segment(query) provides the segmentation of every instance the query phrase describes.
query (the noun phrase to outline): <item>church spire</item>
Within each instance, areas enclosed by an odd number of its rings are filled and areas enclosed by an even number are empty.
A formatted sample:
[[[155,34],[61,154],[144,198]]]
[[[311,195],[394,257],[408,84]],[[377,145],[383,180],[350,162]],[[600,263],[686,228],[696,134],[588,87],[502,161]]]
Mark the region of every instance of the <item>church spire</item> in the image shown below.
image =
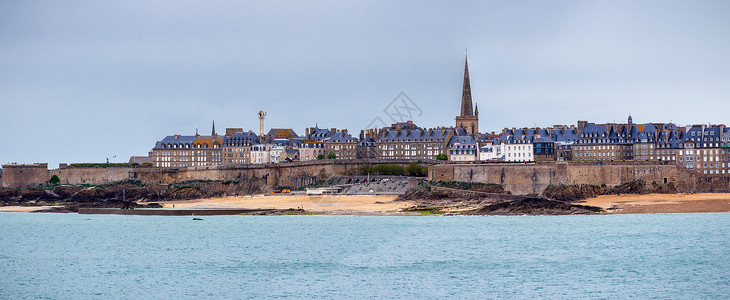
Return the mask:
[[[474,115],[478,117],[478,104],[475,104]]]
[[[212,136],[215,136],[216,134],[215,127],[215,123],[213,119],[212,128]]]
[[[463,86],[462,96],[461,109],[461,116],[473,116],[472,103],[472,97],[471,95],[470,84],[468,66],[468,56],[465,59],[465,66]]]

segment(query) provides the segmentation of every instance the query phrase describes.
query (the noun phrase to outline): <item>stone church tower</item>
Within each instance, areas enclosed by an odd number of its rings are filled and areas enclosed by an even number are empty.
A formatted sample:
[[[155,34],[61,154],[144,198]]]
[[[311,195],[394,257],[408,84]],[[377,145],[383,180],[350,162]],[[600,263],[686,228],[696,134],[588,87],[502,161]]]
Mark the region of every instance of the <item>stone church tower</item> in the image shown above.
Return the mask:
[[[479,132],[478,127],[478,107],[472,111],[472,99],[470,85],[468,66],[468,59],[465,59],[465,66],[464,77],[461,106],[461,111],[459,116],[456,116],[456,128],[465,128],[468,134],[475,137]]]

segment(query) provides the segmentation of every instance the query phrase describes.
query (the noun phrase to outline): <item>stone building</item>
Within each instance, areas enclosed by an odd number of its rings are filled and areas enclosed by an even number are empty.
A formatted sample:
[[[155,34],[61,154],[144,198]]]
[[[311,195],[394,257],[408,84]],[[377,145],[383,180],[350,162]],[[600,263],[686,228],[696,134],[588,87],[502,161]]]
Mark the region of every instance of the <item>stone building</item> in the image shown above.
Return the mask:
[[[163,140],[157,142],[151,151],[152,157],[153,167],[185,167],[198,165],[197,154],[195,157],[195,163],[193,158],[194,154],[193,149],[195,149],[193,142],[198,138],[195,136],[191,136],[174,135],[165,137]],[[204,165],[201,161],[200,165]]]
[[[629,160],[634,159],[635,152],[634,145],[634,141],[638,140],[641,130],[636,125],[620,124],[611,124],[599,125],[587,122],[579,125],[582,129],[575,142],[572,147],[572,156],[573,160],[585,161],[588,160]],[[644,133],[646,137],[650,134]],[[643,153],[641,150],[637,153]]]
[[[479,132],[478,111],[478,107],[475,107],[472,111],[472,97],[470,87],[470,83],[468,67],[468,59],[466,59],[465,64],[464,77],[462,95],[461,108],[460,115],[455,118],[456,122],[456,128],[461,128],[465,129],[468,135],[475,137]]]
[[[357,145],[357,159],[372,159],[377,158],[377,151],[376,142],[375,138],[377,138],[376,129],[368,129],[367,134],[361,130],[360,137],[359,141]]]
[[[449,161],[465,162],[476,161],[479,154],[477,142],[472,136],[467,135],[467,136],[452,136],[446,146],[447,150],[447,156]]]
[[[193,166],[197,166],[204,165],[204,166],[219,165],[223,164],[222,153],[222,146],[225,141],[225,137],[214,135],[212,136],[198,136],[193,142],[194,149],[192,151],[192,156]]]
[[[446,128],[445,127],[432,129],[420,129],[382,130],[379,135],[376,141],[377,153],[379,159],[435,159],[440,154],[447,154],[446,147],[451,138],[459,133],[466,134],[466,130],[462,129]]]
[[[676,163],[688,169],[693,170],[701,174],[712,175],[717,175],[730,174],[730,130],[723,125],[712,126],[702,125],[697,125],[690,128],[687,128],[680,139]]]
[[[326,155],[325,150],[325,143],[327,139],[329,139],[336,130],[335,128],[329,129],[322,129],[315,126],[315,127],[306,128],[304,137],[295,149],[299,150],[299,155],[300,161],[308,161],[316,159],[320,155]]]
[[[223,145],[222,151],[223,155],[223,165],[230,165],[247,164],[251,163],[251,146],[259,143],[259,137],[251,131],[246,132],[236,131],[236,132],[227,137]]]
[[[353,159],[357,158],[357,149],[358,139],[354,138],[348,133],[346,129],[342,129],[344,130],[337,131],[328,138],[325,142],[325,155],[329,155],[330,153],[334,153],[336,159]]]

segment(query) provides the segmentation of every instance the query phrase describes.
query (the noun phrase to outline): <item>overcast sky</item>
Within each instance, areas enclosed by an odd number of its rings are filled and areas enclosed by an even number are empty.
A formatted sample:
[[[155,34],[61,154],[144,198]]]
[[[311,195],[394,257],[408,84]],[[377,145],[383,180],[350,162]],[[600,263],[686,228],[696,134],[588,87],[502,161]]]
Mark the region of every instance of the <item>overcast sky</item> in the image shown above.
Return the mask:
[[[54,168],[60,162],[126,162],[131,155],[146,155],[157,141],[171,134],[210,134],[213,119],[220,134],[229,126],[258,131],[257,111],[267,111],[266,127],[293,128],[300,136],[308,126],[348,128],[354,134],[378,118],[390,124],[390,115],[383,110],[403,91],[420,110],[410,112],[419,127],[453,126],[460,104],[465,51],[468,47],[473,102],[479,104],[481,132],[498,131],[505,127],[543,126],[575,123],[577,119],[597,122],[624,121],[630,112],[636,122],[727,123],[730,109],[730,1],[481,1],[456,3],[452,1],[295,1],[27,1],[0,1],[0,163],[48,162]]]

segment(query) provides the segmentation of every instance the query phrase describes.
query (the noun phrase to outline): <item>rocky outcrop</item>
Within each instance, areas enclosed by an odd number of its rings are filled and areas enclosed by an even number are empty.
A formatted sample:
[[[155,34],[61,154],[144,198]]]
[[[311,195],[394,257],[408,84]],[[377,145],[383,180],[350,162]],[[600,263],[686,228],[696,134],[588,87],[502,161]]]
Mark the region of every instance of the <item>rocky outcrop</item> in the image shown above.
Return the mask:
[[[183,200],[232,195],[247,195],[255,192],[264,184],[265,180],[219,181],[190,181],[172,184],[151,184],[135,179],[127,179],[109,184],[90,186],[73,185],[47,186],[17,189],[0,188],[0,205],[19,205],[28,206],[57,205],[61,207],[51,211],[61,212],[76,211],[81,207],[116,208],[124,206],[133,207],[140,207],[137,202],[153,202],[169,200]],[[151,207],[158,207],[154,203]]]

